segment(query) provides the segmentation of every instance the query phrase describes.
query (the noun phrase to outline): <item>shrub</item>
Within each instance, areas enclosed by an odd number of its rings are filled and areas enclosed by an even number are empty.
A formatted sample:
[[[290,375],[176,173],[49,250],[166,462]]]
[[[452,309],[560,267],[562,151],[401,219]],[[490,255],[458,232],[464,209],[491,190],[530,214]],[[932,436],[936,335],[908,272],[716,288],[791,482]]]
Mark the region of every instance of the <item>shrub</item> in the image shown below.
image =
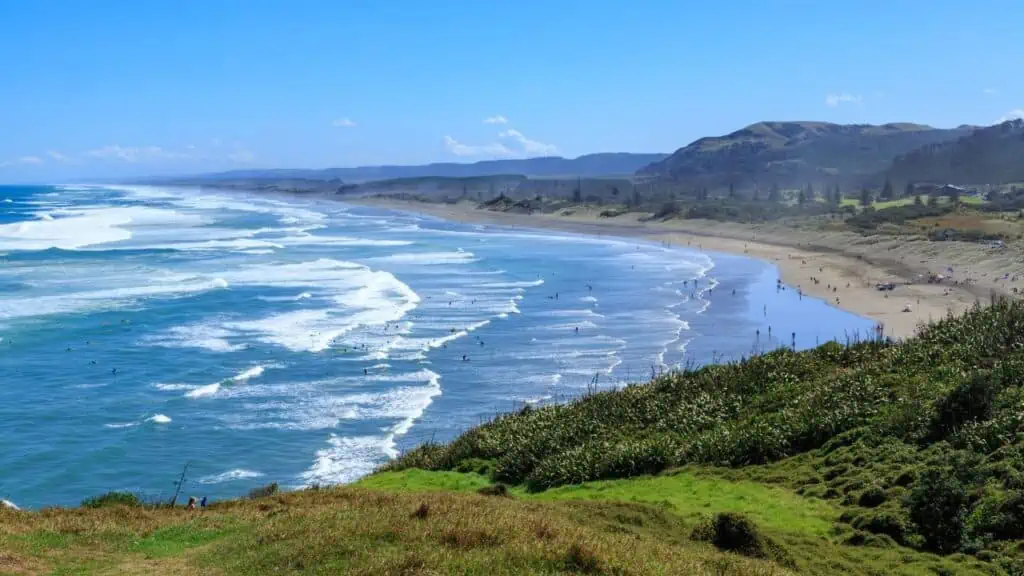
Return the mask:
[[[80,505],[85,508],[99,508],[116,506],[139,507],[143,506],[143,502],[133,493],[112,491],[102,495],[85,499]]]
[[[755,523],[741,514],[735,513],[719,513],[712,518],[697,525],[691,533],[691,540],[708,542],[720,550],[737,553],[746,556],[756,558],[771,559],[786,565],[792,565],[792,561],[787,552],[761,532]]]
[[[249,499],[256,499],[268,497],[278,493],[279,491],[279,485],[275,482],[263,486],[255,488],[249,491],[248,496]]]
[[[877,486],[873,486],[862,492],[857,502],[860,507],[873,508],[879,506],[887,500],[887,494],[883,489]]]
[[[1000,385],[990,372],[981,372],[976,374],[969,380],[957,386],[946,396],[940,399],[936,406],[936,412],[933,428],[933,432],[936,438],[944,438],[968,423],[986,420],[991,416],[993,404],[999,392]]]
[[[413,518],[421,520],[426,519],[429,515],[430,510],[429,506],[426,502],[422,502],[419,507],[410,514],[410,518]]]
[[[478,493],[485,496],[490,496],[509,497],[507,485],[500,483],[496,483],[479,489]]]
[[[967,487],[948,469],[933,468],[926,471],[920,478],[907,500],[910,518],[916,524],[918,533],[923,537],[927,548],[940,553],[949,553],[957,551],[963,542],[965,523],[967,517],[969,501]]]

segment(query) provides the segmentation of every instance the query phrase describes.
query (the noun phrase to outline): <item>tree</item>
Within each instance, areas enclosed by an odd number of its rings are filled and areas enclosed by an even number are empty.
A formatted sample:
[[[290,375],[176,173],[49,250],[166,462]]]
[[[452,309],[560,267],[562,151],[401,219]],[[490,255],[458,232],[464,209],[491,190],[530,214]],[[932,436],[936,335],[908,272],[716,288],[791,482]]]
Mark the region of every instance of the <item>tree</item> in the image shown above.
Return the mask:
[[[959,206],[961,199],[961,194],[959,189],[954,187],[950,187],[948,197],[951,205],[955,207]]]
[[[777,183],[773,183],[769,193],[768,200],[772,202],[776,202],[780,201],[781,197],[781,193],[779,187]]]
[[[921,195],[916,195],[914,198],[914,205],[919,206],[925,205]]]
[[[884,201],[888,201],[893,199],[894,192],[893,187],[890,180],[886,178],[884,185],[880,194],[880,199]]]
[[[872,191],[868,187],[863,187],[860,193],[860,205],[863,207],[870,207],[874,200]]]
[[[805,189],[801,189],[798,193],[798,203],[802,206],[806,204],[809,200]]]
[[[575,203],[581,203],[582,199],[582,193],[579,187],[573,188],[572,197],[572,201]]]
[[[755,187],[752,197],[752,200],[756,202],[760,201],[760,191],[759,187]]]
[[[915,191],[915,186],[912,182],[908,182],[905,187],[904,194],[905,197],[909,197],[914,195]]]
[[[635,207],[639,207],[641,203],[641,196],[639,191],[636,188],[634,184],[633,195],[633,201],[632,205]]]
[[[837,207],[841,205],[842,201],[842,193],[838,184],[833,188],[831,203]]]
[[[734,199],[737,197],[735,187],[733,183],[729,183],[729,189],[728,196],[730,199]]]
[[[619,191],[618,187],[614,186],[611,189],[611,195],[614,197],[618,197],[619,193]]]
[[[938,196],[934,194],[930,194],[927,201],[927,206],[932,207],[936,207],[938,204]]]
[[[811,183],[808,183],[805,188],[805,202],[813,202],[816,196],[815,191]]]

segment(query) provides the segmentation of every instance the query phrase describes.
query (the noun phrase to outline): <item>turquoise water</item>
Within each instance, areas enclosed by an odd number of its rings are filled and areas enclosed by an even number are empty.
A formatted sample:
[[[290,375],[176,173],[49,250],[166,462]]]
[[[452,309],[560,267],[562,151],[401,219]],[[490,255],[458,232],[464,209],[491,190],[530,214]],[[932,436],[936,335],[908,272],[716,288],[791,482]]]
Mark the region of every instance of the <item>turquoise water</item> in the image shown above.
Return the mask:
[[[869,333],[872,323],[777,286],[774,267],[754,260],[622,240],[451,223],[423,216],[355,207],[321,199],[142,187],[138,188],[64,187],[0,188],[0,496],[24,507],[77,504],[82,498],[111,490],[130,490],[152,498],[169,496],[184,465],[189,463],[186,494],[223,499],[274,480],[287,487],[352,481],[402,451],[428,439],[445,440],[484,419],[526,403],[542,404],[576,396],[590,386],[614,386],[683,364],[733,358],[786,344],[804,348],[831,339]]]

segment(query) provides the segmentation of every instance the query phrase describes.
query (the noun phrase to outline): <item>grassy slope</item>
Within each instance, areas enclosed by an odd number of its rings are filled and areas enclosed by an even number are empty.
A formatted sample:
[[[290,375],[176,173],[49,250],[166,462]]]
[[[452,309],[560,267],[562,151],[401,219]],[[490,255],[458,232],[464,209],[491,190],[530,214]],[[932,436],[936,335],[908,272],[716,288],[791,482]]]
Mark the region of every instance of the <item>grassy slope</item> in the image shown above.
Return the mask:
[[[850,548],[882,547],[897,550],[913,564],[915,551],[945,553],[947,560],[974,556],[995,573],[1024,573],[1024,302],[1005,302],[930,326],[919,337],[900,344],[864,342],[845,347],[833,343],[808,352],[778,351],[730,365],[716,365],[660,377],[649,384],[591,395],[571,404],[521,410],[469,431],[448,445],[425,445],[387,466],[389,470],[421,469],[487,472],[494,479],[533,493],[564,489],[575,495],[609,493],[618,498],[637,498],[636,492],[693,493],[709,513],[721,504],[690,481],[674,485],[672,480],[633,481],[624,488],[575,489],[559,488],[586,482],[664,473],[680,466],[697,476],[710,479],[715,489],[734,491],[750,482],[776,486],[819,503],[823,499],[840,511],[829,542],[840,546],[837,556],[848,556]],[[766,501],[746,511],[770,531],[779,528]],[[822,533],[803,526],[795,532],[821,540]],[[694,511],[691,507],[678,510],[684,519]]]
[[[444,492],[438,488],[471,488],[480,478],[454,479],[446,476],[438,487],[421,480],[412,483],[419,492],[341,488],[294,492],[257,500],[220,503],[200,512],[115,507],[99,509],[54,510],[31,514],[0,511],[0,573],[109,574],[395,574],[723,574],[756,575],[784,574],[788,572],[775,564],[726,554],[687,539],[685,527],[675,515],[655,507],[613,502],[544,502]]]

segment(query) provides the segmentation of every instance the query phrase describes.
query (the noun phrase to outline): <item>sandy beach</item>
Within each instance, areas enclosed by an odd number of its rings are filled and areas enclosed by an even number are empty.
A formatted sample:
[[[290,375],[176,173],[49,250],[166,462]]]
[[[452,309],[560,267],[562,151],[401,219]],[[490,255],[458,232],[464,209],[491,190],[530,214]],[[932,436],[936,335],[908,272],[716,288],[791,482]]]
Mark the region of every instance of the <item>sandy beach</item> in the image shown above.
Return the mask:
[[[988,301],[993,293],[1010,294],[1016,286],[1024,290],[1024,260],[1014,248],[998,253],[977,244],[954,242],[903,241],[865,237],[850,233],[801,230],[779,225],[758,226],[695,220],[677,220],[666,222],[641,222],[636,213],[613,218],[601,218],[595,209],[578,209],[569,214],[518,214],[477,209],[474,203],[436,204],[378,198],[357,200],[358,204],[427,214],[449,220],[600,235],[638,238],[706,251],[744,255],[774,263],[783,282],[827,303],[883,324],[886,337],[903,338],[913,335],[921,324],[964,311],[978,301]],[[920,277],[932,273],[946,275],[950,280],[941,284],[927,284]],[[877,283],[894,282],[897,288],[887,293],[877,290]]]

